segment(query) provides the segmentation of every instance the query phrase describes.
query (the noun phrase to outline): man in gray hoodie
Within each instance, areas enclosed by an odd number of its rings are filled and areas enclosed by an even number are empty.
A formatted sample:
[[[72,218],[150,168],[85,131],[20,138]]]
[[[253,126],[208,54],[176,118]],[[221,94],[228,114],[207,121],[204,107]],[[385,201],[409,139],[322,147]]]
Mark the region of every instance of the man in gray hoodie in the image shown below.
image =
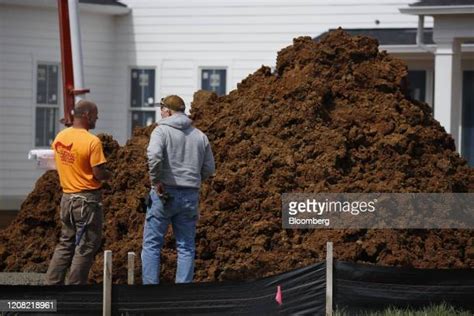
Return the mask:
[[[176,283],[192,283],[194,272],[195,242],[196,227],[198,216],[199,189],[202,181],[212,175],[215,171],[214,159],[208,139],[204,133],[192,126],[192,122],[184,112],[185,108],[184,102],[179,96],[169,95],[160,102],[162,118],[152,133],[147,151],[149,171],[152,188],[144,227],[143,244],[141,256],[142,262],[142,276],[143,284],[159,284],[160,254],[168,227],[171,223],[176,241],[178,258],[177,262]]]

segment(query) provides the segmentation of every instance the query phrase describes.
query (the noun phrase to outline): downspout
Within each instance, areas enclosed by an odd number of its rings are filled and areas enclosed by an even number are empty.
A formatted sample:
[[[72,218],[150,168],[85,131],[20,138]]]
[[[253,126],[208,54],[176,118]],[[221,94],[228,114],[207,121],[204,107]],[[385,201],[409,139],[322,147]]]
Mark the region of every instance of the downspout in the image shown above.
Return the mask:
[[[58,6],[61,53],[61,60],[63,83],[64,118],[60,121],[67,126],[72,126],[72,111],[76,101],[74,96],[81,96],[90,90],[84,89],[82,61],[82,51],[79,24],[77,0],[58,0]]]
[[[416,37],[416,46],[425,52],[429,53],[434,55],[436,51],[436,47],[428,47],[424,42],[424,15],[418,15],[418,25]],[[430,95],[426,94],[426,97],[425,102],[428,102],[433,106],[432,109],[434,112],[434,90]],[[434,73],[430,78],[429,80],[428,74],[426,77],[427,82],[430,86],[434,86],[434,85],[432,81],[434,77]],[[431,88],[426,88],[428,93]]]
[[[416,37],[416,46],[427,52],[432,53],[434,53],[436,49],[428,47],[424,42],[424,15],[418,15],[418,25]]]
[[[419,46],[423,45],[423,41],[424,23],[424,17],[423,15],[419,15],[418,18],[418,23],[416,39],[416,44]]]
[[[72,55],[72,60],[74,72],[74,89],[73,93],[75,96],[75,102],[77,102],[85,97],[85,93],[89,92],[89,90],[84,88],[83,64],[82,49],[82,45],[79,19],[78,0],[68,0],[69,13],[70,21],[71,45]]]

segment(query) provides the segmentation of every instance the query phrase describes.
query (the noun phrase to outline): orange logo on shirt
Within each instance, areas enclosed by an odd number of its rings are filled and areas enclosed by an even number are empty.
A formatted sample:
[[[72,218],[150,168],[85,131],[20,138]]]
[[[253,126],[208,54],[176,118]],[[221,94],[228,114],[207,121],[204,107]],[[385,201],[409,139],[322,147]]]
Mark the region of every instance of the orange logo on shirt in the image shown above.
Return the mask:
[[[73,164],[75,160],[75,157],[71,150],[73,146],[73,143],[67,146],[62,143],[58,141],[55,145],[55,149],[58,154],[61,161],[66,164]]]

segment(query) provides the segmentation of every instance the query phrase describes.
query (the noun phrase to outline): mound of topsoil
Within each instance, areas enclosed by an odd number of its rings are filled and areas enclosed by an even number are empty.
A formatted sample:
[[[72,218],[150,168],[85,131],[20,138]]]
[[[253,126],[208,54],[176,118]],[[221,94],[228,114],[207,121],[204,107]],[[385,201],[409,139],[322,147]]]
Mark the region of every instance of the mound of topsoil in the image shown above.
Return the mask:
[[[323,260],[326,241],[334,241],[335,259],[384,265],[424,267],[474,267],[474,232],[470,230],[285,230],[281,228],[281,194],[287,192],[473,192],[474,173],[455,152],[453,140],[433,118],[429,106],[407,98],[404,83],[407,72],[402,62],[378,50],[378,41],[365,37],[351,37],[340,29],[328,34],[318,43],[307,37],[296,38],[293,44],[279,52],[275,73],[267,67],[262,67],[239,84],[238,89],[223,97],[204,91],[196,93],[192,105],[192,117],[196,125],[208,135],[215,153],[217,172],[215,177],[203,185],[200,206],[201,217],[197,234],[196,281],[247,279],[275,274]],[[127,251],[140,253],[144,215],[138,211],[149,189],[145,152],[152,126],[135,132],[125,146],[121,147],[109,136],[100,135],[114,178],[104,184],[105,231],[102,250],[113,250],[115,282],[125,282]],[[39,179],[14,222],[0,234],[0,268],[4,271],[45,271],[58,238],[60,189],[56,172],[48,171]],[[173,238],[168,238],[162,256],[162,280],[173,281],[176,261]],[[101,282],[103,264],[100,252],[90,274],[91,281]],[[140,275],[140,262],[137,258],[136,275]]]

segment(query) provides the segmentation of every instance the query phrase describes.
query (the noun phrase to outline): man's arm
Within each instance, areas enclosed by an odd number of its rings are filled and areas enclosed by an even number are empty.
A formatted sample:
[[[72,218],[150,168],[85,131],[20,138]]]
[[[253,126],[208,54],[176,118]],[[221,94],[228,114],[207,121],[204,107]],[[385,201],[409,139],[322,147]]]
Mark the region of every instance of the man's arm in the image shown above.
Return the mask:
[[[108,180],[111,176],[111,171],[107,170],[105,165],[106,159],[103,151],[102,144],[99,138],[95,137],[91,145],[91,148],[89,161],[92,168],[93,175],[96,180],[101,181]]]
[[[215,163],[211,147],[209,142],[206,137],[206,144],[204,158],[203,164],[201,170],[201,177],[202,181],[203,181],[215,173]]]
[[[147,153],[149,173],[151,184],[157,187],[158,193],[160,193],[161,185],[159,178],[160,173],[162,165],[163,157],[163,152],[165,147],[164,140],[165,142],[164,136],[162,130],[158,127],[156,127],[151,134],[149,144],[147,148]]]
[[[105,166],[105,164],[106,163],[102,164],[92,167],[93,177],[99,181],[102,181],[110,179],[111,175],[111,173]]]

